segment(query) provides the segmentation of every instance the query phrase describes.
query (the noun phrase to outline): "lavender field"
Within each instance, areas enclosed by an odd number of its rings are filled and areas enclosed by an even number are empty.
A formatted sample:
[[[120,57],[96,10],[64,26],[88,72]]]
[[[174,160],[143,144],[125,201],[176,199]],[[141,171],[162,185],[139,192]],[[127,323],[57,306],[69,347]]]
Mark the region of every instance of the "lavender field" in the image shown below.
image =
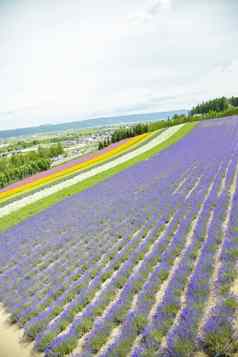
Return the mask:
[[[237,272],[238,250],[238,116],[228,119],[205,121],[199,124],[190,134],[168,149],[75,196],[71,197],[1,234],[0,239],[0,301],[11,315],[11,321],[24,329],[26,339],[34,340],[36,350],[47,356],[55,357],[68,355],[88,357],[93,356],[107,357],[140,356],[182,357],[197,356],[234,356],[238,350],[238,276]]]

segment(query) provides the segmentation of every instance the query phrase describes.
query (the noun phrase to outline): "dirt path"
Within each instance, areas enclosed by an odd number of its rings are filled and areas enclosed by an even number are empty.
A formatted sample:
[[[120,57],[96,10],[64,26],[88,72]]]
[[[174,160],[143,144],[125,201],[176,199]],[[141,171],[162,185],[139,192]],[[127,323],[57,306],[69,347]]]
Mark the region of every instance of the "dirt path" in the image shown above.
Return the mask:
[[[22,342],[23,334],[23,330],[19,329],[17,325],[10,325],[8,321],[9,315],[5,311],[2,305],[0,303],[0,357],[41,357],[42,355],[37,353],[33,351],[33,343],[26,343]]]

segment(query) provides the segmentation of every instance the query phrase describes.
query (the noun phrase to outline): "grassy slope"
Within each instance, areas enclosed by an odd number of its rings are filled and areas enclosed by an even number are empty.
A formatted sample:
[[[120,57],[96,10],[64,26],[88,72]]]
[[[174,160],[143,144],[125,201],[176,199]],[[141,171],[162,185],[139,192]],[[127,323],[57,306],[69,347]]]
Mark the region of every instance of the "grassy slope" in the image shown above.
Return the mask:
[[[197,123],[190,123],[185,125],[176,133],[168,139],[162,143],[150,150],[132,159],[109,170],[92,177],[78,184],[72,186],[68,188],[62,190],[48,197],[38,201],[32,204],[27,206],[20,210],[12,213],[5,217],[1,218],[0,227],[0,231],[4,231],[29,217],[38,213],[53,205],[67,197],[73,195],[82,191],[97,184],[114,175],[150,157],[176,143],[191,131]]]

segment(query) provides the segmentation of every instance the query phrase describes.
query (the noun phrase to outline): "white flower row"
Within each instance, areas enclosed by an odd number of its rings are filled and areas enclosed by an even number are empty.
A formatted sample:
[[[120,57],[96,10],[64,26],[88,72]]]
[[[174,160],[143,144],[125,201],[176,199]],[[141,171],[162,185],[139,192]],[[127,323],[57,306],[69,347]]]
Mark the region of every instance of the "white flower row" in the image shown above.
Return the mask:
[[[113,168],[134,158],[139,155],[144,153],[149,150],[165,141],[175,134],[184,124],[174,126],[167,129],[147,143],[138,148],[115,159],[100,166],[91,169],[84,173],[80,173],[76,176],[60,183],[56,183],[56,184],[50,187],[44,188],[26,197],[20,199],[9,204],[5,206],[0,209],[0,217],[5,216],[22,208],[39,200],[47,197],[55,193],[87,179]]]

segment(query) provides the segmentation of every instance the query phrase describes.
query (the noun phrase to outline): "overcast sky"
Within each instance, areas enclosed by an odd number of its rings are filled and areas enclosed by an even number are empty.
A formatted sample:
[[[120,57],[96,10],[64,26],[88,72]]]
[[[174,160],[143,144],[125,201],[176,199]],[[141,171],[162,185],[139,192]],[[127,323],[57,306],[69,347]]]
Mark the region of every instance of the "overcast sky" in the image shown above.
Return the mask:
[[[170,110],[188,108],[201,101],[213,97],[238,95],[238,0],[39,0],[0,0],[0,129],[19,127],[84,119],[89,117]]]

